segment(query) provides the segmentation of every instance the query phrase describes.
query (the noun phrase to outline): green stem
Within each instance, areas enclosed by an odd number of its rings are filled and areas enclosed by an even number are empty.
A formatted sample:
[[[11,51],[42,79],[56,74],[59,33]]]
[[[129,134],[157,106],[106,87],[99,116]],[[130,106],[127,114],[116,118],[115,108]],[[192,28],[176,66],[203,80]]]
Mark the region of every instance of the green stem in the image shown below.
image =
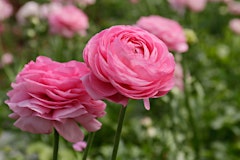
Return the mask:
[[[88,153],[91,147],[93,140],[94,140],[95,132],[90,132],[89,135],[87,142],[87,146],[84,152],[84,154],[82,160],[86,160],[87,158]]]
[[[184,97],[185,102],[185,106],[187,110],[188,114],[189,121],[193,134],[193,144],[195,152],[196,160],[199,160],[200,146],[198,131],[198,129],[195,117],[194,116],[192,109],[189,103],[189,90],[188,86],[189,88],[187,81],[187,75],[188,77],[187,73],[188,69],[187,71],[187,65],[185,61],[183,61],[184,69],[183,67],[184,71],[184,89],[185,99]]]
[[[118,121],[118,125],[117,130],[115,135],[114,144],[113,150],[112,152],[112,156],[111,160],[116,160],[118,149],[119,144],[121,135],[122,128],[125,115],[126,109],[127,107],[122,106],[119,114]]]
[[[54,141],[53,156],[53,160],[58,160],[58,155],[59,141],[59,132],[58,134],[57,130],[54,129]]]

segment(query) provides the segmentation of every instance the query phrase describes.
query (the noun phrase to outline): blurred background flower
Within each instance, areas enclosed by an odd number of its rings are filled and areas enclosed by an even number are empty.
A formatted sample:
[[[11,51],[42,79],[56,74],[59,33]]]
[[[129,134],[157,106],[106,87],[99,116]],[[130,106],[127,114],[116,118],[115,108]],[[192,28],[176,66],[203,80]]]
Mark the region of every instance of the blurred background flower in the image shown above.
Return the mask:
[[[169,49],[169,50],[179,52],[177,53],[182,53],[187,51],[188,49],[188,43],[187,45],[185,34],[183,29],[180,24],[176,21],[163,17],[155,15],[151,15],[151,16],[144,17],[140,17],[140,18],[136,23],[136,25],[143,29],[144,29],[155,35],[166,44]]]
[[[81,36],[85,36],[87,33],[86,29],[87,30],[89,26],[88,18],[86,14],[81,10],[74,6],[70,5],[66,6],[65,6],[58,10],[52,11],[48,18],[48,19],[50,27],[50,32],[54,34],[58,34],[68,38],[70,38],[77,34]]]
[[[229,25],[230,29],[235,33],[240,35],[240,19],[236,18],[231,20],[230,19]]]
[[[13,11],[13,8],[11,4],[6,0],[0,0],[0,10],[1,12],[0,17],[0,21],[2,21],[8,18],[12,15]]]

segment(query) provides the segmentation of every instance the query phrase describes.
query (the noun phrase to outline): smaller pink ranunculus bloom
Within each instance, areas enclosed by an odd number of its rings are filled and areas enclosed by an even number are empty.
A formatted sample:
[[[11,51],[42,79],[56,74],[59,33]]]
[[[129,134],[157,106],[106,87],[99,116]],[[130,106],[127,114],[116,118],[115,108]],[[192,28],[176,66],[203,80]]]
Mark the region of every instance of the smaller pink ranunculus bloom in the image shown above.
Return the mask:
[[[187,45],[185,34],[183,29],[179,23],[173,20],[159,16],[155,15],[150,15],[152,16],[142,17],[136,22],[136,24],[137,26],[148,31],[156,36],[160,39],[167,45],[170,50],[175,51],[180,53],[185,52],[188,50],[188,43]]]
[[[38,56],[36,62],[32,61],[25,65],[21,72],[17,76],[15,82],[11,84],[12,88],[7,94],[9,98],[5,102],[13,112],[13,113],[8,116],[11,118],[16,119],[14,125],[24,131],[39,134],[50,134],[54,127],[60,135],[70,142],[75,143],[83,140],[84,135],[80,128],[79,124],[89,132],[93,132],[99,130],[101,127],[101,123],[96,119],[105,115],[105,109],[106,105],[103,101],[97,100],[93,100],[86,91],[81,79],[82,76],[89,74],[90,70],[85,63],[75,61],[71,61],[63,63],[53,61],[49,58],[42,56]]]
[[[169,92],[174,85],[174,75],[175,63],[173,55],[169,52],[165,43],[152,34],[136,26],[117,25],[104,30],[92,37],[84,49],[83,56],[86,63],[90,68],[92,72],[83,77],[83,81],[89,94],[95,99],[106,99],[126,106],[129,98],[134,99],[144,99],[144,104],[146,109],[150,110],[149,98],[157,98],[163,96]]]
[[[58,34],[63,36],[69,38],[73,37],[76,33],[82,36],[85,36],[86,34],[86,30],[87,30],[89,26],[88,19],[87,15],[81,10],[78,8],[72,5],[67,5],[69,6],[65,6],[60,9],[56,11],[51,13],[48,18],[48,20],[50,27],[50,32],[54,34]]]
[[[80,152],[84,150],[86,148],[87,144],[85,141],[80,141],[78,142],[73,144],[73,148],[75,151],[79,151]]]
[[[233,19],[229,22],[229,26],[232,31],[237,34],[240,35],[240,19],[236,18],[234,19]]]
[[[12,15],[13,11],[13,7],[12,6],[7,0],[0,0],[0,21],[2,21],[8,18]]]

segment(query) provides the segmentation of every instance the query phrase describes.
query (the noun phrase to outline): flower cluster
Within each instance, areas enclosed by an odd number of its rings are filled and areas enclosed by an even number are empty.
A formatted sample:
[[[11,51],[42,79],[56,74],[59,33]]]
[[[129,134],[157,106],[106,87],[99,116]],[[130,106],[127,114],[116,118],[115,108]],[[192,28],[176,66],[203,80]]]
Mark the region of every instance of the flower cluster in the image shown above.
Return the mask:
[[[6,103],[13,112],[9,117],[16,120],[14,125],[24,131],[41,134],[50,134],[54,129],[64,138],[73,143],[75,150],[82,151],[86,146],[84,140],[84,134],[81,129],[82,127],[89,132],[95,132],[101,128],[101,124],[97,119],[104,116],[106,105],[102,100],[109,100],[113,102],[122,104],[125,107],[128,103],[128,99],[143,100],[146,110],[150,109],[149,98],[157,98],[166,95],[174,86],[176,81],[175,64],[174,56],[169,50],[175,51],[180,53],[188,51],[188,47],[182,27],[176,21],[154,15],[147,17],[141,17],[135,25],[118,25],[102,30],[91,38],[86,45],[83,51],[83,58],[85,62],[71,61],[62,63],[54,61],[47,57],[41,56],[37,57],[36,61],[31,61],[20,71],[12,85],[12,89],[7,94],[9,98]],[[24,25],[29,18],[34,17],[48,21],[50,32],[54,34],[58,34],[70,38],[77,34],[82,36],[86,35],[86,31],[89,26],[87,17],[84,12],[69,2],[63,4],[58,2],[40,5],[36,2],[30,1],[23,6],[17,11],[16,18],[21,25]],[[179,84],[181,88],[183,84]],[[182,75],[178,77],[181,79]]]
[[[95,119],[105,115],[105,103],[101,101],[93,100],[87,93],[80,78],[89,73],[90,71],[84,63],[75,61],[70,61],[65,63],[61,63],[53,61],[49,58],[41,56],[37,58],[36,62],[30,61],[16,77],[16,82],[12,83],[12,90],[8,92],[9,100],[5,101],[13,112],[10,117],[17,120],[14,125],[22,130],[34,133],[46,134],[51,133],[53,128],[54,128],[67,140],[71,142],[77,142],[82,141],[84,136],[82,132],[79,128],[78,123],[88,131],[92,132],[100,129],[101,123]]]

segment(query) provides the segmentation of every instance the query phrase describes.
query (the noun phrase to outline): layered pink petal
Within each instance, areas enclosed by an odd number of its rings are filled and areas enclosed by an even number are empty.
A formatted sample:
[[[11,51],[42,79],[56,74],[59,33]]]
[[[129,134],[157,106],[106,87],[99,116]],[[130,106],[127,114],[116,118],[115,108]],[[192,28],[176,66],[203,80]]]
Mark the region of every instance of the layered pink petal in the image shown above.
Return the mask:
[[[58,122],[54,122],[54,126],[56,130],[57,130],[60,135],[70,142],[75,143],[83,140],[84,136],[84,135],[77,124],[74,120],[69,119],[65,121],[65,123]]]
[[[91,72],[85,63],[75,61],[71,61],[63,63],[56,62],[46,57],[38,56],[36,62],[32,61],[25,65],[21,72],[17,75],[16,80],[12,85],[12,90],[7,93],[9,99],[5,101],[5,102],[13,112],[13,113],[8,116],[16,120],[15,125],[17,127],[24,131],[35,133],[44,134],[52,132],[52,128],[56,128],[57,130],[63,137],[72,142],[77,142],[83,139],[83,134],[79,127],[79,121],[84,122],[82,126],[85,130],[95,131],[101,127],[101,123],[94,119],[104,116],[106,104],[102,101],[93,99],[87,92],[82,82],[81,78]],[[88,118],[88,122],[84,120]]]
[[[146,99],[164,95],[173,87],[172,82],[175,67],[174,56],[169,52],[165,43],[152,34],[136,26],[129,26],[117,25],[104,30],[92,37],[84,49],[83,57],[86,63],[90,68],[92,72],[88,75],[84,77],[83,81],[89,94],[95,98],[93,99],[105,99],[125,105],[127,104],[128,98],[137,99]],[[147,110],[150,106],[145,103]]]
[[[22,117],[18,118],[14,124],[17,127],[24,131],[27,131],[32,133],[43,134],[47,134],[51,133],[52,129],[52,122],[41,118],[40,117],[36,117],[31,116],[27,117]]]

